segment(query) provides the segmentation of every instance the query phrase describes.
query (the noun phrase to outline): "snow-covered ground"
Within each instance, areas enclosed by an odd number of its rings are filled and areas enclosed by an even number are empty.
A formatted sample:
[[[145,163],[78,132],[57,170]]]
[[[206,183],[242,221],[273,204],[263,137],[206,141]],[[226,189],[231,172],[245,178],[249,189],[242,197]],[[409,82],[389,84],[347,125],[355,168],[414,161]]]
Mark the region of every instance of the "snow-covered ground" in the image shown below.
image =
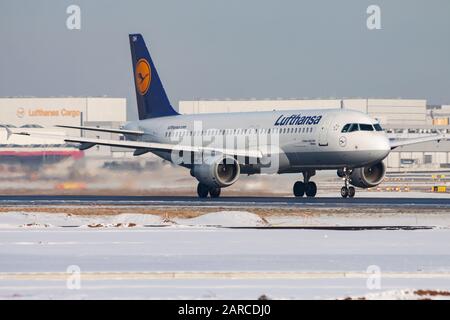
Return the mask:
[[[63,227],[94,228],[131,228],[164,226],[176,228],[190,227],[281,227],[344,226],[413,226],[450,227],[450,213],[443,212],[422,214],[418,208],[417,212],[398,213],[386,212],[352,213],[326,211],[326,210],[312,214],[286,215],[277,215],[260,217],[256,214],[245,211],[221,211],[208,213],[192,218],[172,218],[165,220],[163,216],[148,214],[127,213],[114,215],[76,215],[61,213],[48,213],[13,212],[0,213],[0,229],[33,229]]]
[[[202,298],[219,299],[242,298],[255,299],[263,294],[276,299],[309,298],[372,298],[376,299],[395,298],[449,298],[445,294],[441,296],[421,296],[413,293],[417,290],[438,290],[444,292],[450,291],[450,218],[444,213],[426,215],[419,213],[381,215],[381,214],[352,215],[326,214],[303,217],[260,217],[252,213],[239,211],[221,211],[189,219],[173,219],[166,221],[159,216],[130,213],[112,216],[82,216],[47,213],[30,213],[18,212],[0,213],[0,299],[78,298],[83,299],[106,298],[141,298],[164,299]],[[432,226],[436,228],[425,230],[407,231],[401,230],[365,230],[361,231],[284,229],[237,229],[229,227],[281,226],[390,225]],[[81,270],[80,289],[71,289],[66,283],[73,280],[73,274],[66,272],[69,266],[75,266]],[[242,276],[222,276],[226,273],[251,272],[254,278]],[[162,272],[174,272],[173,278],[157,277]],[[196,278],[184,277],[185,272],[198,274]],[[273,272],[282,274],[274,277]]]

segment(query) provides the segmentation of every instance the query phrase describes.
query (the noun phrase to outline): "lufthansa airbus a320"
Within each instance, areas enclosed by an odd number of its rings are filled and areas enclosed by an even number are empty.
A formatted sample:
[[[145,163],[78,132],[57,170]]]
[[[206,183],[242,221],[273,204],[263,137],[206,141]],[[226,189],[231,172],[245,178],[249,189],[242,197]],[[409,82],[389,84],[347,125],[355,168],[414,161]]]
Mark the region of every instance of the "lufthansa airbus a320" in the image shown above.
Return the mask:
[[[61,127],[123,134],[124,140],[112,140],[66,136],[65,141],[71,143],[79,143],[79,148],[84,150],[97,145],[115,146],[133,149],[136,156],[150,152],[189,169],[192,176],[198,180],[197,192],[200,198],[210,197],[215,198],[220,196],[221,189],[233,185],[239,178],[240,174],[289,173],[301,173],[304,178],[293,185],[293,194],[297,197],[315,197],[318,188],[312,179],[317,170],[336,170],[338,175],[343,178],[344,184],[340,191],[342,197],[355,197],[355,187],[364,188],[374,187],[382,182],[386,171],[383,161],[395,147],[404,145],[444,139],[445,135],[434,135],[416,139],[400,140],[390,140],[378,122],[366,114],[345,109],[313,110],[303,110],[187,115],[178,114],[170,104],[157,71],[141,34],[130,34],[129,38],[138,109],[139,120],[127,123],[120,129],[116,129],[76,126],[59,126]],[[31,135],[32,133],[20,131],[8,133]]]

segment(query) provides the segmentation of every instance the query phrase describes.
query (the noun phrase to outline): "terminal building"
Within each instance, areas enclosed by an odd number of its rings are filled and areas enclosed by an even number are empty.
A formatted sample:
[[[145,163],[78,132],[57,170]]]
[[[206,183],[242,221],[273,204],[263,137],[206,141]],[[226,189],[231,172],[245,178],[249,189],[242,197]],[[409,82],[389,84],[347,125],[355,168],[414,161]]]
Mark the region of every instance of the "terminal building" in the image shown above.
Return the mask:
[[[302,109],[315,109],[344,108],[360,111],[368,114],[378,120],[391,137],[404,138],[409,138],[441,132],[450,132],[449,120],[450,114],[450,106],[433,106],[427,105],[427,101],[423,99],[317,99],[310,100],[304,99],[274,99],[260,100],[252,99],[250,100],[214,100],[180,101],[179,106],[179,112],[186,114],[233,112],[262,111]],[[397,148],[390,154],[386,161],[389,171],[420,170],[450,168],[450,141],[442,141],[438,142],[431,142]]]

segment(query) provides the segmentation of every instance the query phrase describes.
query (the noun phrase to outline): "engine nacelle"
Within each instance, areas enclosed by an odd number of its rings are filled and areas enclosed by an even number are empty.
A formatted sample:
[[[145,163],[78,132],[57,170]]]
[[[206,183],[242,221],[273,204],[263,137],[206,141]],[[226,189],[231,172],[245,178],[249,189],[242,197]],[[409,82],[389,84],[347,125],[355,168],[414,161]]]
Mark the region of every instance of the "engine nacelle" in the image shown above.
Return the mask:
[[[363,188],[367,188],[374,187],[381,183],[385,176],[386,170],[386,166],[382,161],[373,165],[365,167],[359,168],[353,170],[350,176],[350,184],[357,187]]]
[[[221,188],[230,186],[238,180],[240,172],[240,167],[238,162],[234,158],[227,156],[220,155],[220,156],[211,157],[205,158],[203,164],[194,165],[191,170],[191,174],[200,182],[208,186],[213,187],[217,187]]]

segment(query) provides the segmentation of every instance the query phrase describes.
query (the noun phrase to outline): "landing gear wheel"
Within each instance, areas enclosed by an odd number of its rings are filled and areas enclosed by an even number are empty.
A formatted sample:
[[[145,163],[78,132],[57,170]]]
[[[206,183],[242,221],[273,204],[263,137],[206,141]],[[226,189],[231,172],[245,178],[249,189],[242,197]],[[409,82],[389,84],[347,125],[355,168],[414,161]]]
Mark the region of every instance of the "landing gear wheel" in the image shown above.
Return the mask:
[[[348,188],[348,196],[349,198],[353,198],[354,197],[356,192],[355,188],[351,186],[351,187]]]
[[[315,196],[317,192],[317,185],[313,182],[311,181],[306,184],[305,191],[307,197],[315,197]]]
[[[210,197],[213,198],[217,198],[219,197],[221,192],[221,188],[211,188],[209,191]]]
[[[344,180],[344,185],[341,189],[341,196],[344,198],[353,198],[355,194],[355,188],[351,186],[349,187],[351,180],[352,169],[350,169],[345,167],[341,170],[338,170],[338,176],[342,176]]]
[[[303,196],[305,192],[305,184],[303,182],[299,181],[298,181],[294,184],[293,188],[293,192],[296,198],[297,197],[303,197]]]
[[[341,195],[343,198],[347,198],[349,195],[349,188],[348,188],[344,186],[344,187],[341,188]]]
[[[206,198],[208,195],[209,191],[209,187],[201,183],[199,183],[197,187],[197,191],[199,198]]]

